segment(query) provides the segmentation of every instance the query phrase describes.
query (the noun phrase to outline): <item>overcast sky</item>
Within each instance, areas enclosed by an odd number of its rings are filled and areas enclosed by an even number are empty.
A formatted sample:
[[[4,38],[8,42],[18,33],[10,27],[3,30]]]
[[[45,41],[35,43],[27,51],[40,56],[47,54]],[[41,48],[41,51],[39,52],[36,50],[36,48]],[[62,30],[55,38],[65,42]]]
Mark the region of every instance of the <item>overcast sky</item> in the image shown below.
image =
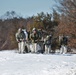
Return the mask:
[[[46,12],[51,13],[52,11],[53,5],[55,4],[54,0],[0,0],[0,16],[4,14],[8,11],[14,11],[18,14],[21,14],[23,17],[28,16],[37,15],[35,14],[39,13],[43,11],[45,14]]]

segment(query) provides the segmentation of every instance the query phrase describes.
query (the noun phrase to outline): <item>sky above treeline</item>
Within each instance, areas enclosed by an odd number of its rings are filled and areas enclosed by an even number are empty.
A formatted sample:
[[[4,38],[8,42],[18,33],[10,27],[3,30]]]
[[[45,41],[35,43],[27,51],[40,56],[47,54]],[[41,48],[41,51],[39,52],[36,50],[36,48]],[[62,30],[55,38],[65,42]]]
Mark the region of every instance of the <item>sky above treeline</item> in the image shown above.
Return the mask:
[[[29,16],[38,15],[36,14],[42,12],[46,13],[49,12],[47,13],[52,13],[52,9],[56,3],[54,0],[0,0],[0,16],[1,16],[7,12],[8,11],[14,11],[18,14],[19,14],[24,17]]]

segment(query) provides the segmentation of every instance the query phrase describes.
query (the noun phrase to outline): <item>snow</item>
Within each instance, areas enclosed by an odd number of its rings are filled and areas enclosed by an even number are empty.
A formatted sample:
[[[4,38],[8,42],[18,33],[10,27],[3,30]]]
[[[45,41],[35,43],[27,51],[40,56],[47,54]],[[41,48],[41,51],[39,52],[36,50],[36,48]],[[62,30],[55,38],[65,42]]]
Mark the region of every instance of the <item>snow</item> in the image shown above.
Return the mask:
[[[16,50],[11,50],[9,51],[0,51],[0,75],[76,75],[76,55],[74,54],[33,54],[35,53],[31,54],[33,53],[21,54],[16,53]]]

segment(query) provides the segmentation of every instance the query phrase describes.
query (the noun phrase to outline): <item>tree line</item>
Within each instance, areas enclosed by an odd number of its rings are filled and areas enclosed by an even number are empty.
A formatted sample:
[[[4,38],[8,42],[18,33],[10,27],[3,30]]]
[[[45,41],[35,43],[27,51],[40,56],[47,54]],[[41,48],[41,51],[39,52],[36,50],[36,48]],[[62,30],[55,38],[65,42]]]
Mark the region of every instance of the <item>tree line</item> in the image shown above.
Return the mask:
[[[54,39],[55,37],[56,39],[55,44],[58,44],[58,39],[59,35],[63,35],[62,34],[69,36],[69,41],[68,46],[72,48],[76,48],[76,20],[75,22],[76,18],[75,20],[76,16],[75,18],[76,14],[76,0],[56,0],[59,2],[59,6],[55,6],[57,7],[57,10],[53,9],[53,13],[51,14],[42,12],[37,14],[38,15],[26,18],[14,16],[15,15],[15,11],[12,11],[12,13],[9,12],[8,10],[8,14],[6,11],[7,16],[10,16],[8,15],[12,14],[12,17],[14,18],[8,18],[4,20],[0,19],[0,50],[9,49],[13,49],[17,48],[17,43],[15,39],[15,33],[17,32],[18,28],[23,27],[21,28],[26,28],[28,32],[32,30],[33,26],[34,27],[38,29],[41,29],[45,31],[46,31],[47,34],[52,34]]]

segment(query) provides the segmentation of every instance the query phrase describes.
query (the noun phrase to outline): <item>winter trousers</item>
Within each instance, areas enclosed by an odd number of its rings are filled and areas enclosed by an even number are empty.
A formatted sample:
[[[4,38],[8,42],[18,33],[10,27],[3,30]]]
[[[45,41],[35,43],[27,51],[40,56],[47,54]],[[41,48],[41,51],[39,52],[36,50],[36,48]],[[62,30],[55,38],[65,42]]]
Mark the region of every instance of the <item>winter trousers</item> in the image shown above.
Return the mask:
[[[30,43],[25,44],[27,45],[28,51],[29,53],[31,51],[30,47]]]
[[[35,53],[37,52],[37,43],[32,43],[32,47],[34,49],[30,52]]]
[[[21,41],[23,42],[20,42],[18,43],[19,53],[24,53],[25,47],[25,42]]]
[[[51,45],[45,45],[45,54],[49,54],[51,50]]]
[[[61,45],[60,52],[62,54],[66,54],[67,52],[67,46]]]

